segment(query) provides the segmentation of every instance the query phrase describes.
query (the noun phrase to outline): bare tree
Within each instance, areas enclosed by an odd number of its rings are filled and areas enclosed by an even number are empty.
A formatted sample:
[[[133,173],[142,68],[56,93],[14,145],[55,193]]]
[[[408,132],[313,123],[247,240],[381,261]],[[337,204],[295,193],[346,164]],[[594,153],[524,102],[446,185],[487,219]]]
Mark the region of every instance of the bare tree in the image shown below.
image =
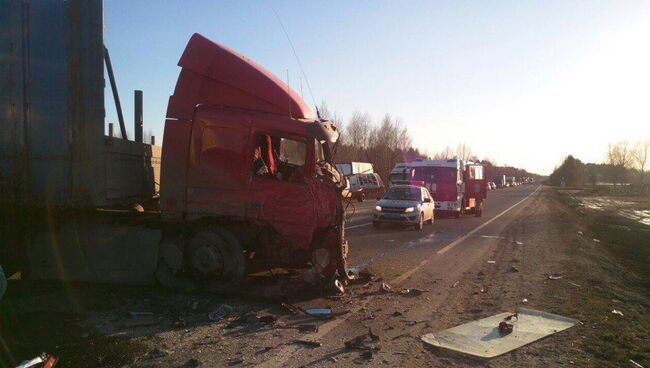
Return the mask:
[[[650,149],[650,139],[645,139],[637,142],[631,154],[631,159],[633,167],[638,170],[640,179],[640,184],[644,184],[645,173],[647,169],[649,163]]]
[[[351,148],[352,160],[363,160],[363,151],[368,148],[371,129],[371,117],[366,113],[354,112],[347,125],[345,130],[346,142]]]
[[[456,156],[458,159],[465,160],[471,160],[474,155],[472,151],[469,146],[464,143],[462,143],[457,146],[456,152]]]
[[[609,144],[608,147],[605,163],[611,166],[610,171],[610,179],[615,183],[625,183],[626,170],[630,165],[630,153],[628,141],[621,141],[614,144]]]
[[[433,155],[433,159],[436,160],[443,160],[450,159],[455,157],[454,151],[451,146],[447,146],[442,150]]]

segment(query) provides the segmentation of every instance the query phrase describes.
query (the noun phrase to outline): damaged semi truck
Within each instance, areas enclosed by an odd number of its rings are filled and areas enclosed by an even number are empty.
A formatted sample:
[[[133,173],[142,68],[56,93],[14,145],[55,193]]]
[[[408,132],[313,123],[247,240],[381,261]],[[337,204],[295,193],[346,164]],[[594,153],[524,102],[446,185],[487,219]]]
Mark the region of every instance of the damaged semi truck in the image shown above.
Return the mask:
[[[133,141],[127,140],[110,61],[102,39],[102,1],[33,2],[12,0],[0,2],[2,50],[12,50],[0,62],[2,124],[0,128],[0,212],[0,262],[8,276],[19,270],[23,279],[51,279],[150,285],[157,281],[168,287],[217,281],[238,284],[248,273],[275,267],[312,268],[325,280],[347,277],[346,265],[347,251],[341,193],[346,183],[333,164],[332,147],[339,135],[333,123],[315,117],[299,95],[265,69],[236,52],[196,34],[192,36],[178,64],[181,69],[173,94],[169,99],[162,148],[140,141]],[[104,61],[110,76],[123,139],[104,134]],[[66,24],[54,29],[51,24]]]

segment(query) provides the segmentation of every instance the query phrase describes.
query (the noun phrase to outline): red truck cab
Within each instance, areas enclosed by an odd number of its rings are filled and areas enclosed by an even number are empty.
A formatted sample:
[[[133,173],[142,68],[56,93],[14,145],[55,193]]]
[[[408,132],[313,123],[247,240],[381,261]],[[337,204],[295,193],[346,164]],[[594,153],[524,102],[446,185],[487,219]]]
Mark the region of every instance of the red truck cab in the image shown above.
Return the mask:
[[[343,212],[340,197],[345,182],[333,165],[330,147],[338,137],[336,127],[330,122],[315,118],[302,99],[285,84],[269,72],[240,54],[196,34],[191,38],[179,63],[181,70],[175,90],[169,101],[163,144],[161,182],[161,218],[173,231],[161,242],[162,276],[188,271],[201,278],[212,278],[238,281],[250,270],[280,266],[297,267],[313,267],[326,276],[346,277],[345,264],[347,249],[343,227]]]

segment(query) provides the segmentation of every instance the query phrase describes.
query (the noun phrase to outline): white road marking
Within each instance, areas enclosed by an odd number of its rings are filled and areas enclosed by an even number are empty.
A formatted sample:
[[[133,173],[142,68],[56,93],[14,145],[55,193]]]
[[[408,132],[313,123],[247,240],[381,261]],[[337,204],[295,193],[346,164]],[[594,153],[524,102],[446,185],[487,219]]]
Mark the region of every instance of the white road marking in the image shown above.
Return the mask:
[[[475,233],[491,223],[505,214],[520,204],[528,199],[538,191],[542,186],[538,186],[534,191],[524,198],[497,215],[475,228],[471,231],[465,235],[454,241],[443,248],[437,251],[437,254],[443,254],[450,250],[457,245]]]
[[[373,223],[365,223],[363,224],[356,225],[350,226],[346,226],[346,229],[351,229],[363,227],[371,225]]]
[[[304,338],[315,341],[321,339],[331,331],[345,322],[369,303],[371,298],[361,301],[356,307],[351,308],[349,313],[343,318],[336,319],[325,323],[319,326],[318,332],[304,336]],[[260,367],[275,367],[284,365],[287,361],[291,359],[295,353],[302,349],[294,345],[288,345],[270,359],[265,361],[258,365]],[[474,229],[469,233],[453,242],[449,245],[437,252],[437,254],[442,254],[469,237],[474,233],[520,204],[537,192],[539,187],[526,197],[488,221]],[[389,281],[389,284],[397,285],[404,281],[410,277],[429,262],[429,260],[423,260],[415,267],[401,275]],[[371,223],[354,226],[358,227],[370,225]]]

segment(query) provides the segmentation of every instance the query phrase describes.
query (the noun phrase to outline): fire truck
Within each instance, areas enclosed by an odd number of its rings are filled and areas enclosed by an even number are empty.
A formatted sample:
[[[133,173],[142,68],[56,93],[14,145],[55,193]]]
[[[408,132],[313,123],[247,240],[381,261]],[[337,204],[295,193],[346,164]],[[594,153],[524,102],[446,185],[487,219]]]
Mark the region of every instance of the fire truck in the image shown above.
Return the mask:
[[[478,217],[482,216],[483,203],[487,197],[487,185],[486,174],[482,165],[478,163],[456,159],[440,160],[423,160],[419,159],[407,164],[400,163],[391,173],[391,184],[407,184],[425,186],[433,196],[435,203],[435,209],[437,213],[445,213],[450,214],[457,218],[466,213],[472,213]]]

